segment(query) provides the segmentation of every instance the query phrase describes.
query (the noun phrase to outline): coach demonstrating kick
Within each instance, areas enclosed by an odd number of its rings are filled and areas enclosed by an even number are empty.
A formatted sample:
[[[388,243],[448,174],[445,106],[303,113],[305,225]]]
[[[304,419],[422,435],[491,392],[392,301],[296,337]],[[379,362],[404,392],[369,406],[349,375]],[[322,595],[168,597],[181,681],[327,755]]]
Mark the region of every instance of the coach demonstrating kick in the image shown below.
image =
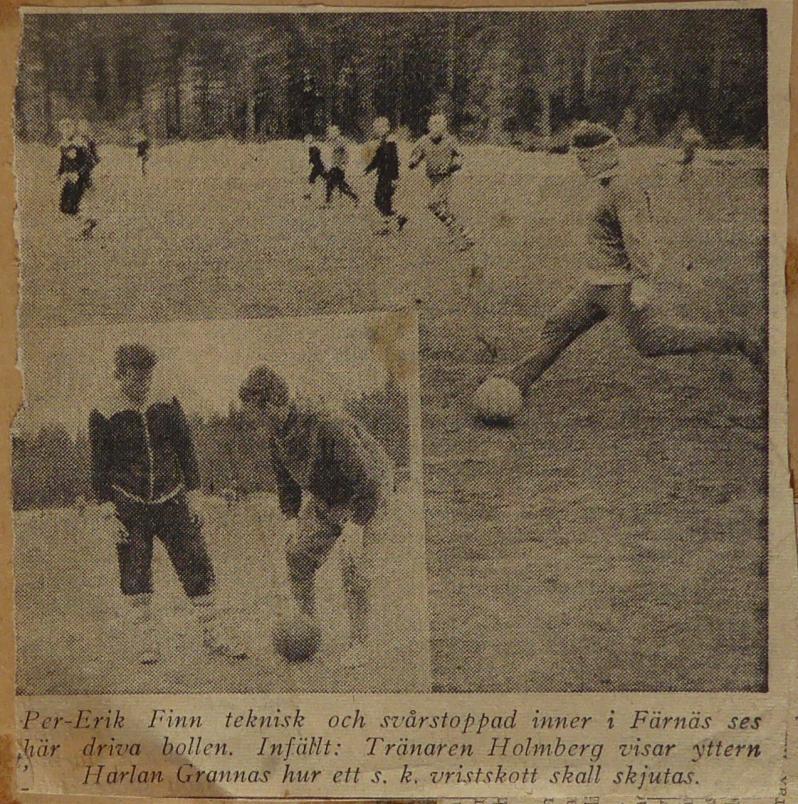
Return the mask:
[[[614,133],[600,124],[582,123],[573,133],[571,147],[584,173],[595,182],[596,197],[588,219],[587,236],[590,263],[581,282],[548,315],[537,345],[519,362],[500,371],[496,375],[511,379],[526,395],[532,385],[554,362],[573,340],[606,317],[614,314],[620,318],[633,345],[640,354],[651,357],[703,352],[743,354],[763,373],[766,369],[766,350],[763,345],[737,332],[655,318],[648,306],[654,257],[650,234],[651,214],[648,194],[635,180],[623,172],[620,162],[620,148]]]
[[[266,426],[269,436],[271,459],[282,514],[297,523],[286,543],[286,558],[291,592],[300,609],[313,618],[316,612],[315,576],[349,523],[349,531],[341,555],[342,575],[351,635],[350,647],[341,660],[345,667],[362,666],[368,662],[367,643],[369,632],[370,594],[376,559],[393,492],[393,475],[390,460],[376,439],[351,416],[321,409],[292,399],[285,381],[267,366],[260,366],[252,370],[238,392],[245,412],[253,422]]]
[[[156,535],[164,545],[185,592],[193,605],[208,653],[242,660],[247,655],[220,634],[214,597],[215,575],[202,532],[202,522],[193,498],[199,491],[199,472],[189,425],[177,398],[151,393],[152,373],[158,359],[153,351],[141,344],[120,345],[115,354],[116,391],[90,414],[89,431],[91,447],[93,491],[104,518],[118,523],[117,549],[121,590],[130,606],[141,649],[140,663],[153,664],[161,659],[152,609],[152,572],[153,540]]]

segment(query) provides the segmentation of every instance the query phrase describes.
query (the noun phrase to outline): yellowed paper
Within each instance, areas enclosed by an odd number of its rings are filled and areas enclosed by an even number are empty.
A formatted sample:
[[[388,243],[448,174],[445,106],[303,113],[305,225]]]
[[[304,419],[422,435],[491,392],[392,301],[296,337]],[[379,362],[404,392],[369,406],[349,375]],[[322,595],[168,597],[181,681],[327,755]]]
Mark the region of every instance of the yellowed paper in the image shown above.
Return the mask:
[[[784,759],[793,675],[796,554],[787,465],[784,284],[790,4],[772,3],[446,13],[207,7],[25,11],[19,52],[15,154],[21,284],[19,362],[26,394],[13,428],[17,786],[21,796],[438,798],[602,801],[786,800]]]

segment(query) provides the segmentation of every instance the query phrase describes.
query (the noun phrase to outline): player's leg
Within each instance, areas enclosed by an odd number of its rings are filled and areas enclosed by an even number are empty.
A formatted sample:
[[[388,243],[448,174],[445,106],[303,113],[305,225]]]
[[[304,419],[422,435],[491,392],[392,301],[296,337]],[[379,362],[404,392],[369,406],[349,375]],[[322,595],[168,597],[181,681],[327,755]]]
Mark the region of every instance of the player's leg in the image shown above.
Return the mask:
[[[308,493],[298,514],[296,531],[286,543],[286,558],[290,591],[295,602],[302,611],[309,616],[314,617],[316,612],[316,600],[315,579],[316,573],[326,560],[330,551],[342,532],[341,526],[325,517],[325,505]]]
[[[450,197],[453,184],[452,175],[431,178],[431,194],[428,208],[446,227],[449,232],[451,240],[456,243],[463,249],[473,245],[473,240],[465,228],[457,219],[450,207]]]
[[[327,204],[331,203],[333,193],[338,184],[338,170],[334,167],[329,169],[325,178],[326,183],[325,192],[325,199]]]
[[[205,648],[212,654],[238,659],[246,658],[246,652],[235,644],[223,626],[215,595],[215,575],[202,530],[202,521],[191,512],[183,495],[179,495],[159,506],[156,514],[158,533],[184,590],[194,609],[197,622],[201,630]]]
[[[529,392],[531,385],[550,367],[573,340],[607,316],[608,312],[603,303],[603,287],[583,284],[577,287],[568,294],[547,316],[537,343],[533,349],[518,362],[498,372],[498,376],[502,376],[514,382],[525,396]]]
[[[741,354],[748,358],[756,369],[764,373],[767,366],[767,351],[764,345],[734,330],[664,318],[657,315],[648,307],[636,308],[630,301],[631,285],[612,287],[610,295],[612,312],[618,314],[624,324],[633,345],[640,354],[647,357],[689,354],[705,352],[720,354]]]
[[[340,192],[353,200],[357,204],[360,200],[358,195],[351,186],[346,179],[345,172],[341,169],[340,184]]]
[[[378,234],[384,235],[389,233],[390,229],[390,224],[394,214],[392,207],[392,183],[378,178],[375,188],[374,204],[382,219],[382,227],[378,230]]]
[[[161,655],[156,632],[156,625],[152,602],[152,569],[153,535],[152,523],[144,506],[122,502],[117,504],[117,516],[124,530],[116,546],[121,590],[129,609],[129,617],[134,640],[138,648],[138,661],[143,664],[153,664],[159,661]]]

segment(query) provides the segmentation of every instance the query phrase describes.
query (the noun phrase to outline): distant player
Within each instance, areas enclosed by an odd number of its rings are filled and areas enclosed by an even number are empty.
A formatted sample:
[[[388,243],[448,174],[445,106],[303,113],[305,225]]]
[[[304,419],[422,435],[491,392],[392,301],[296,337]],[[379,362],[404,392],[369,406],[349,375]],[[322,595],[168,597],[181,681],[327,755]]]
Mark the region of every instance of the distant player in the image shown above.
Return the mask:
[[[703,144],[703,136],[695,129],[691,127],[683,131],[681,137],[681,154],[679,162],[681,169],[678,181],[681,183],[688,181],[692,177],[694,169],[694,164],[699,147]]]
[[[308,158],[311,169],[308,178],[308,183],[311,187],[315,185],[317,179],[326,180],[326,172],[321,150],[320,146],[312,135],[308,133],[303,140],[308,148]],[[311,191],[309,188],[303,197],[307,200],[311,199]]]
[[[437,114],[430,117],[428,123],[428,133],[417,141],[412,151],[409,167],[414,170],[423,160],[426,164],[426,171],[430,184],[430,197],[427,208],[448,228],[451,241],[461,250],[465,250],[473,246],[473,240],[468,230],[457,219],[451,210],[449,203],[454,173],[462,168],[463,156],[460,146],[456,138],[448,132],[446,119],[443,115]]]
[[[606,317],[614,314],[622,322],[632,343],[639,353],[649,357],[703,352],[743,354],[760,370],[765,371],[767,353],[762,345],[736,332],[699,325],[655,319],[649,307],[650,280],[656,268],[650,230],[652,221],[648,193],[622,169],[619,144],[613,132],[600,124],[584,123],[578,126],[572,136],[571,148],[586,176],[592,180],[590,213],[587,222],[587,237],[590,255],[580,282],[548,315],[536,348],[518,363],[497,373],[512,380],[524,395],[573,340]]]
[[[407,221],[407,217],[396,212],[393,207],[393,198],[399,176],[399,158],[396,140],[390,133],[390,123],[386,117],[377,117],[373,123],[373,131],[378,140],[378,144],[373,157],[365,169],[366,174],[376,170],[377,180],[375,190],[374,203],[377,210],[382,217],[383,224],[378,234],[385,235],[389,234],[395,222],[398,231],[402,230]]]
[[[96,142],[91,133],[89,124],[87,120],[81,118],[76,125],[76,133],[84,145],[87,151],[87,158],[83,169],[85,174],[84,179],[87,190],[92,186],[92,173],[97,164],[101,161],[98,151]]]
[[[327,139],[330,149],[330,166],[326,174],[326,203],[331,204],[333,192],[337,189],[340,195],[345,195],[352,199],[357,206],[359,199],[357,194],[348,183],[346,179],[346,170],[349,160],[349,146],[346,138],[342,135],[338,126],[333,125],[328,128]]]
[[[200,479],[190,428],[179,401],[173,396],[151,392],[151,383],[157,358],[154,352],[141,344],[120,345],[115,354],[115,389],[91,413],[89,427],[92,461],[92,486],[103,517],[110,522],[118,522],[117,552],[122,593],[130,606],[137,639],[141,647],[140,663],[156,664],[161,656],[154,624],[152,574],[153,540],[159,537],[194,609],[209,654],[239,659],[247,656],[220,633],[214,596],[215,576],[202,531],[202,519],[199,513]]]
[[[371,585],[377,552],[393,489],[392,469],[389,459],[375,438],[355,419],[345,414],[332,412],[292,398],[285,381],[268,367],[262,366],[252,370],[238,393],[251,420],[268,427],[272,463],[281,510],[288,519],[297,523],[287,542],[286,555],[291,592],[296,603],[302,611],[312,617],[316,614],[315,575],[348,525],[348,531],[341,557],[343,581],[351,633],[351,646],[342,659],[343,666],[354,667],[367,663]]]
[[[87,184],[92,168],[92,157],[87,143],[78,133],[75,124],[70,119],[64,119],[59,122],[61,141],[59,146],[60,158],[57,174],[61,182],[61,190],[59,204],[60,212],[82,222],[81,236],[88,237],[97,224],[96,220],[90,217],[84,220],[81,216],[81,203],[87,188]]]
[[[150,150],[150,142],[145,132],[138,130],[134,136],[137,157],[140,162],[141,173],[142,177],[146,176],[146,165],[149,160]]]

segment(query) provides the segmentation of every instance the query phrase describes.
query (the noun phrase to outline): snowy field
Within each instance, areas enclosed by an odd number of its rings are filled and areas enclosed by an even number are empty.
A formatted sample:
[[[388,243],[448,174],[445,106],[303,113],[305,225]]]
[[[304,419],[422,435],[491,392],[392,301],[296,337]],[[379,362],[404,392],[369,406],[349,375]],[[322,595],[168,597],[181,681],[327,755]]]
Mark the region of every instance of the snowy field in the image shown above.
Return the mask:
[[[455,182],[452,206],[472,228],[478,245],[465,255],[453,253],[425,205],[425,178],[404,168],[396,203],[411,219],[401,237],[376,238],[370,200],[374,179],[363,177],[359,145],[349,172],[364,201],[356,210],[345,198],[322,210],[320,187],[310,202],[303,200],[308,169],[302,144],[175,143],[155,150],[143,180],[131,149],[103,148],[88,206],[100,222],[93,240],[83,241],[57,211],[56,149],[22,144],[18,154],[23,272],[21,321],[30,327],[107,320],[295,315],[415,307],[420,311],[423,446],[433,685],[437,690],[762,690],[767,678],[766,387],[747,364],[730,357],[695,356],[644,360],[630,349],[618,325],[610,320],[579,340],[538,385],[515,428],[492,431],[473,422],[465,401],[491,360],[478,335],[496,343],[500,361],[515,359],[534,340],[547,309],[578,279],[582,266],[579,212],[582,184],[570,157],[466,146],[465,169]],[[766,326],[767,231],[765,154],[758,151],[702,153],[690,181],[677,183],[676,151],[638,148],[627,155],[650,189],[661,258],[655,306],[665,312],[762,334]],[[95,613],[85,621],[115,631],[86,598],[93,585],[79,583],[95,547],[88,538],[80,555],[67,537],[75,528],[50,513],[30,532],[18,525],[17,538],[48,563],[20,556],[21,601],[20,676],[22,688],[41,692],[46,663],[82,666],[85,633],[53,648],[51,618],[73,619],[77,602]],[[72,578],[71,596],[64,603],[43,572]],[[211,676],[197,679],[196,689],[222,689]],[[93,583],[111,583],[110,575],[96,570]],[[108,682],[97,680],[80,679],[88,691]],[[317,688],[312,678],[296,687]],[[385,637],[400,652],[396,635]]]

